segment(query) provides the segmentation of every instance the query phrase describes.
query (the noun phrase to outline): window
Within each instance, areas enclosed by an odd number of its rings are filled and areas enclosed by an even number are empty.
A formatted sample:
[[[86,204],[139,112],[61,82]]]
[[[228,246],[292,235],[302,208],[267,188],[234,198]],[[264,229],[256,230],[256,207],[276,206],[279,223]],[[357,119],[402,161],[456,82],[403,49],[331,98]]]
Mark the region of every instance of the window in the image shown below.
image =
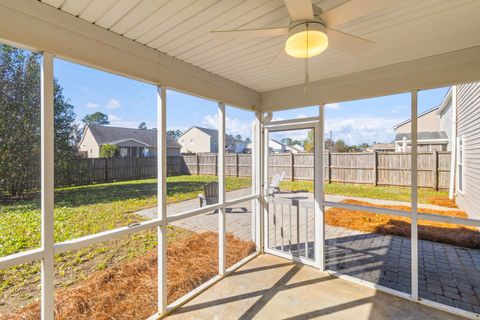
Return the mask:
[[[457,145],[457,190],[461,193],[463,193],[463,163],[464,151],[463,136],[459,137],[458,136]]]

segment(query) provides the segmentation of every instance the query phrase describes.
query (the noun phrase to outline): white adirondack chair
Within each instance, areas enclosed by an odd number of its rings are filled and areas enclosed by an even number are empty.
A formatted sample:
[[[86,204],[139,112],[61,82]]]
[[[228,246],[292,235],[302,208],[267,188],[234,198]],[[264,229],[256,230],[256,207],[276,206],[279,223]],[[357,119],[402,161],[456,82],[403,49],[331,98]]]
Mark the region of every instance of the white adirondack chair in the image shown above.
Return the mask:
[[[284,171],[280,174],[275,174],[271,181],[270,186],[269,184],[268,194],[269,196],[273,196],[275,193],[279,193],[280,191],[279,186],[282,180],[284,179],[285,175],[285,171]]]

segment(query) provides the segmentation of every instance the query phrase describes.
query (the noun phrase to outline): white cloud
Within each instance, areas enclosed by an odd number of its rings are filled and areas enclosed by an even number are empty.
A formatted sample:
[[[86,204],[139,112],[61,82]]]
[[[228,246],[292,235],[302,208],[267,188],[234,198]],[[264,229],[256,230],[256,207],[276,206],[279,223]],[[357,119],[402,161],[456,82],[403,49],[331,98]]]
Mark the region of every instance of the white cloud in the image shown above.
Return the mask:
[[[129,128],[138,128],[138,126],[140,123],[141,122],[133,121],[124,121],[122,118],[112,114],[109,114],[108,117],[111,126],[115,126]],[[147,122],[147,127],[149,127],[149,125]]]
[[[107,103],[105,106],[106,109],[115,109],[119,108],[121,104],[120,101],[114,98],[111,98]]]
[[[410,108],[407,106],[399,106],[397,107],[393,107],[390,109],[390,113],[393,114],[403,113],[405,116],[405,118],[408,118],[410,113],[408,109]]]
[[[83,107],[91,109],[95,109],[99,108],[99,105],[95,103],[91,102],[88,103]]]
[[[329,109],[338,110],[341,108],[340,103],[334,103],[330,104],[327,104],[326,103],[325,108]]]
[[[244,138],[248,137],[251,138],[252,123],[248,121],[244,121],[237,118],[226,117],[226,132],[231,135],[235,136],[239,134]],[[217,114],[213,115],[205,115],[201,124],[209,128],[218,129],[218,116]]]
[[[359,144],[364,142],[371,143],[374,141],[379,142],[389,142],[394,140],[394,131],[393,126],[402,120],[397,118],[373,117],[358,117],[360,118],[332,119],[326,122],[325,132],[328,137],[331,130],[334,140],[342,139],[348,144]]]

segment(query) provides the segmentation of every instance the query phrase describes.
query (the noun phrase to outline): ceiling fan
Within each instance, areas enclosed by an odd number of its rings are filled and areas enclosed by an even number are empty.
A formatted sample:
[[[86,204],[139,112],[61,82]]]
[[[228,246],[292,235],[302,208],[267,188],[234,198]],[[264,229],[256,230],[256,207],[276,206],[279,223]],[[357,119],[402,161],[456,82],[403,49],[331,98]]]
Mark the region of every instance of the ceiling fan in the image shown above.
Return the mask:
[[[234,30],[217,30],[211,32],[216,38],[227,39],[248,39],[266,37],[287,37],[284,48],[272,60],[269,65],[276,64],[281,61],[285,61],[285,57],[301,58],[306,60],[306,82],[308,82],[308,58],[316,56],[323,52],[330,46],[338,50],[351,54],[356,54],[372,46],[375,42],[333,29],[354,19],[367,15],[384,8],[396,2],[395,0],[324,0],[316,6],[312,4],[312,0],[284,0],[291,19],[288,27]]]

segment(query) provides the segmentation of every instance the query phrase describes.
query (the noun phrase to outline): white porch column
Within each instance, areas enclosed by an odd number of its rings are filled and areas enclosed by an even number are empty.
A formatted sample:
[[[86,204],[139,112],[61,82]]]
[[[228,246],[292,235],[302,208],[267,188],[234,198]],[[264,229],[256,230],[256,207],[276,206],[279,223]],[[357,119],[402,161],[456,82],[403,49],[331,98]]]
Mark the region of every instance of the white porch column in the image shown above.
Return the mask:
[[[264,120],[262,116],[261,125],[262,128],[261,133],[262,146],[261,151],[261,165],[263,169],[262,172],[262,183],[261,192],[262,192],[260,200],[262,204],[262,212],[260,213],[261,217],[260,220],[262,232],[261,239],[261,252],[264,253],[266,246],[268,249],[269,243],[268,239],[269,233],[269,202],[268,204],[269,196],[269,170],[268,166],[269,144],[269,130],[262,125]]]
[[[314,129],[314,187],[315,209],[314,229],[315,241],[315,261],[318,267],[321,271],[325,271],[325,246],[324,203],[324,124],[325,126],[324,117],[324,106],[322,103],[319,107],[319,124],[318,129]]]
[[[252,185],[253,193],[259,195],[258,199],[254,200],[253,205],[254,211],[252,211],[252,225],[255,228],[254,239],[257,251],[263,252],[263,218],[263,194],[262,183],[263,179],[262,172],[262,160],[263,162],[262,153],[262,125],[261,121],[262,117],[262,112],[256,112],[255,117],[253,138],[252,161],[253,166]]]
[[[417,140],[417,102],[418,90],[411,91],[411,170],[411,252],[412,256],[411,259],[412,263],[411,267],[412,295],[412,299],[418,299],[418,223],[417,200],[418,195],[417,192]]]
[[[223,205],[219,210],[219,260],[219,274],[224,275],[226,271],[226,215],[225,200],[226,196],[225,189],[225,104],[220,102],[218,105],[218,176],[218,185],[219,203]]]
[[[166,197],[166,177],[167,173],[166,158],[167,154],[166,141],[166,111],[167,107],[166,96],[166,86],[158,86],[157,89],[157,150],[157,217],[162,220],[157,229],[158,241],[158,310],[159,314],[165,314],[167,310],[167,257],[166,253],[167,247],[167,220]]]
[[[54,318],[54,215],[54,103],[53,80],[53,54],[44,51],[41,68],[41,244],[44,254],[42,261],[41,288],[41,318],[44,320],[49,320]]]

